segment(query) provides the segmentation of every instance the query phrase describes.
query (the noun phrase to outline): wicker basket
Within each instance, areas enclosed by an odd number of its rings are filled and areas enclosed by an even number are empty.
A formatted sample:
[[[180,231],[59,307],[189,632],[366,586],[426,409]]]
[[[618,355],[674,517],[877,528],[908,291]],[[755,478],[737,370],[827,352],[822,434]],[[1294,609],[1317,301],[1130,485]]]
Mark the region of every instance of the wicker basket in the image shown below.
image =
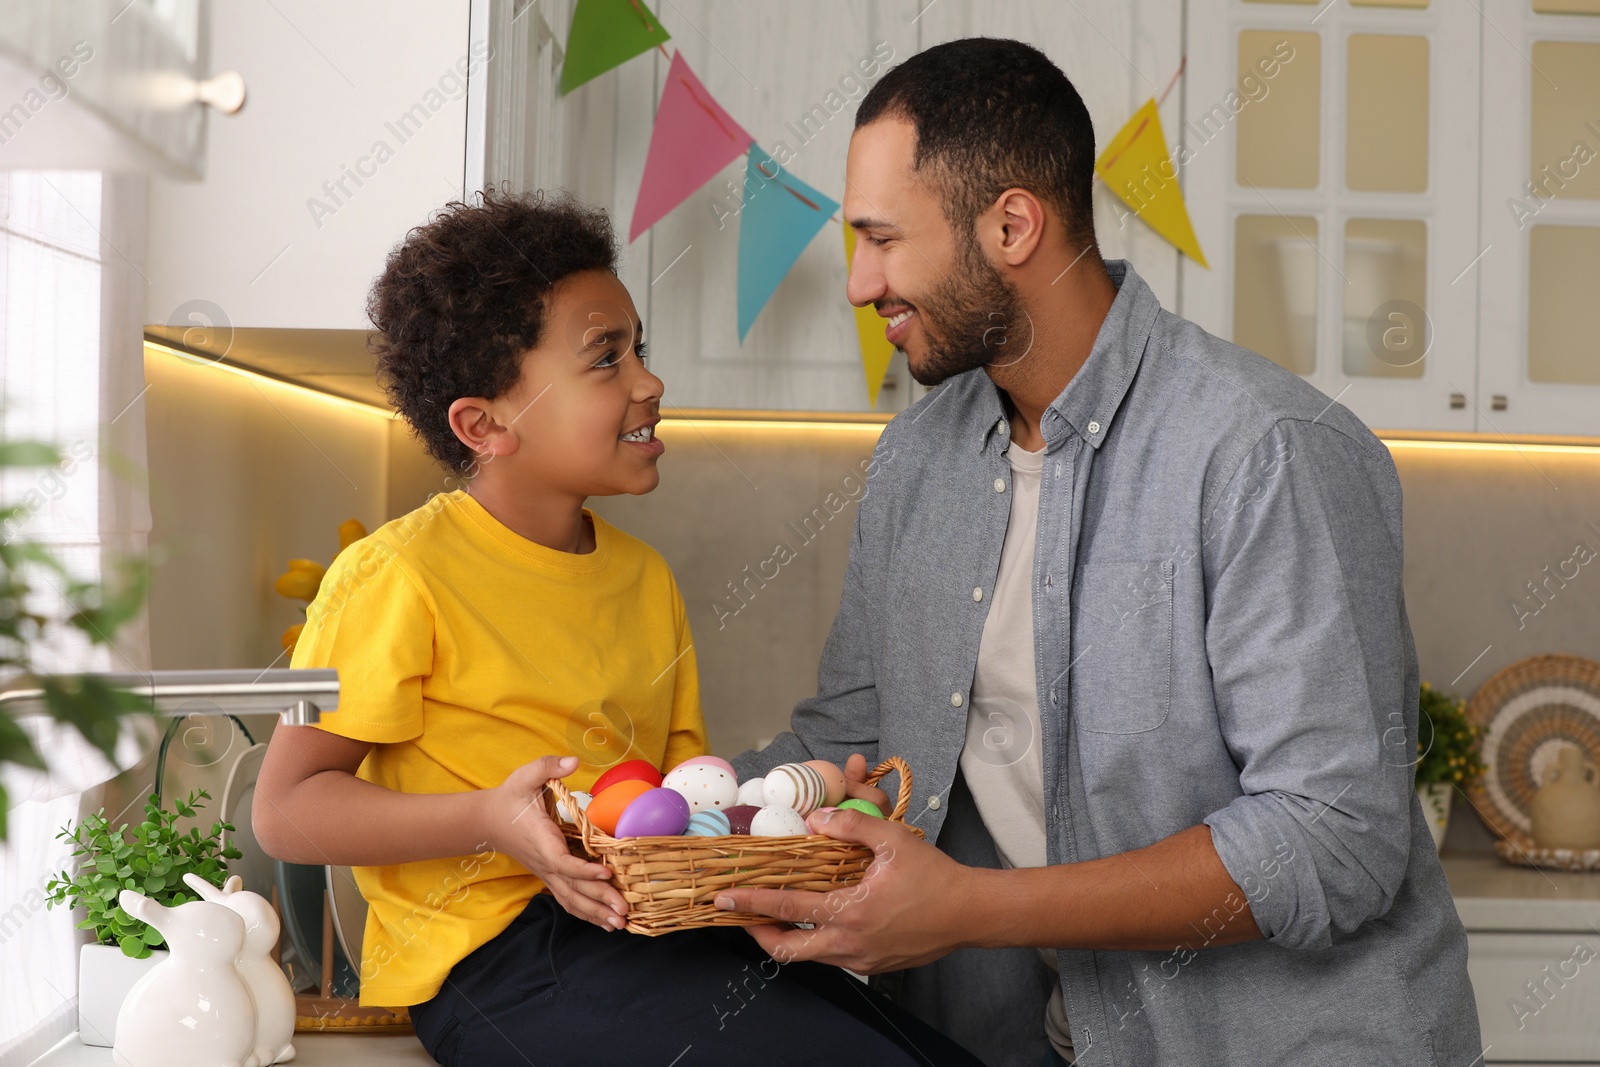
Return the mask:
[[[613,882],[629,904],[627,931],[651,936],[682,930],[714,926],[770,924],[782,921],[765,915],[718,909],[713,902],[718,891],[731,887],[786,888],[822,892],[854,886],[861,881],[875,854],[868,847],[813,834],[777,837],[730,835],[712,837],[668,836],[613,838],[595,827],[578,807],[566,785],[554,779],[545,794],[551,815],[562,826],[574,854],[606,863],[614,872]],[[865,781],[873,786],[892,770],[899,773],[899,793],[889,819],[902,825],[912,794],[912,772],[904,760],[894,755],[874,768]],[[576,825],[561,821],[555,812],[557,799],[576,817]],[[919,837],[925,836],[920,828],[909,827]]]

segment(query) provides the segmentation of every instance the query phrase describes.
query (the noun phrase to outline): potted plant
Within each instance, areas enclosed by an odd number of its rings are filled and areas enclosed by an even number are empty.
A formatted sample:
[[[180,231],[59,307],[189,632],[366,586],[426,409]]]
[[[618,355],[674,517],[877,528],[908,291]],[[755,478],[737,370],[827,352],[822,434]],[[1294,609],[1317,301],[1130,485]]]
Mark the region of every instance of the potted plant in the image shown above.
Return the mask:
[[[127,838],[128,823],[112,830],[102,809],[58,833],[75,843],[76,870],[59,872],[47,886],[47,908],[63,902],[86,909],[88,915],[77,927],[94,930],[97,942],[81,946],[79,982],[79,1034],[84,1044],[112,1046],[120,1004],[140,977],[167,956],[162,935],[154,928],[128,914],[117,901],[122,889],[135,889],[168,908],[199,898],[182,880],[190,872],[219,887],[226,881],[226,861],[243,855],[236,847],[220,848],[220,834],[236,827],[218,821],[204,838],[196,828],[182,835],[173,828],[176,818],[191,818],[209,795],[203,788],[175,801],[175,811],[163,810],[154,794],[146,800],[145,821]]]
[[[1443,693],[1422,681],[1419,700],[1418,752],[1415,783],[1437,849],[1442,847],[1455,789],[1467,787],[1485,772],[1486,767],[1480,756],[1481,740],[1487,729],[1468,722],[1465,713],[1465,702],[1454,695]]]

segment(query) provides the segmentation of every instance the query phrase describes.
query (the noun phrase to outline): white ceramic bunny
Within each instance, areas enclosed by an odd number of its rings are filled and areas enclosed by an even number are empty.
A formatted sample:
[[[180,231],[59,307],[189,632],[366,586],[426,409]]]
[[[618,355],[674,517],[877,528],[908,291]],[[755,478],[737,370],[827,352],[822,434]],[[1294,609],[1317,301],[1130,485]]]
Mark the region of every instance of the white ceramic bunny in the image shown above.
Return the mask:
[[[205,900],[225,906],[240,916],[245,925],[244,945],[236,961],[236,968],[252,997],[256,1013],[256,1034],[253,1049],[259,1067],[290,1061],[296,1056],[293,1041],[296,1012],[295,995],[287,977],[270,954],[280,935],[280,921],[268,901],[259,894],[241,889],[242,881],[238,876],[230,876],[221,890],[192,872],[184,875],[184,882]]]
[[[255,1010],[249,993],[234,965],[245,939],[245,921],[229,908],[200,899],[168,908],[133,890],[122,890],[118,899],[124,911],[161,931],[169,949],[169,958],[152,968],[130,990],[119,1012],[113,1048],[113,1062],[120,1067],[257,1067],[254,1054]]]

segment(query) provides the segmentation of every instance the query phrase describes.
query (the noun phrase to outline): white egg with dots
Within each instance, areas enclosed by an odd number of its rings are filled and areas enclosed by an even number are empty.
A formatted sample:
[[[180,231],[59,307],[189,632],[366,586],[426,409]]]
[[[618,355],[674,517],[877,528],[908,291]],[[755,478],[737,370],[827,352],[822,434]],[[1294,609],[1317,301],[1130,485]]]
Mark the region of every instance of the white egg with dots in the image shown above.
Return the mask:
[[[679,793],[690,803],[691,813],[708,810],[721,810],[734,806],[738,801],[738,785],[735,775],[713,764],[696,763],[678,765],[664,777],[662,785]]]

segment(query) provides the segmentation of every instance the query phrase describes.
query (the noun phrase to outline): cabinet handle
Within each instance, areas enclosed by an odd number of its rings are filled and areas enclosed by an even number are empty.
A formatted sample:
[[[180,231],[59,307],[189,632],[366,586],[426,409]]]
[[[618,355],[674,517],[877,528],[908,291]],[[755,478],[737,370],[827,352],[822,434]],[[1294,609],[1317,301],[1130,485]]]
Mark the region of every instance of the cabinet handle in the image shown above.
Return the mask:
[[[1495,411],[1503,411],[1507,409],[1507,396],[1500,394],[1494,394],[1491,398],[1491,409]]]
[[[1452,410],[1459,409],[1463,409],[1466,405],[1466,399],[1465,395],[1459,392],[1452,392],[1449,397],[1449,406]]]

